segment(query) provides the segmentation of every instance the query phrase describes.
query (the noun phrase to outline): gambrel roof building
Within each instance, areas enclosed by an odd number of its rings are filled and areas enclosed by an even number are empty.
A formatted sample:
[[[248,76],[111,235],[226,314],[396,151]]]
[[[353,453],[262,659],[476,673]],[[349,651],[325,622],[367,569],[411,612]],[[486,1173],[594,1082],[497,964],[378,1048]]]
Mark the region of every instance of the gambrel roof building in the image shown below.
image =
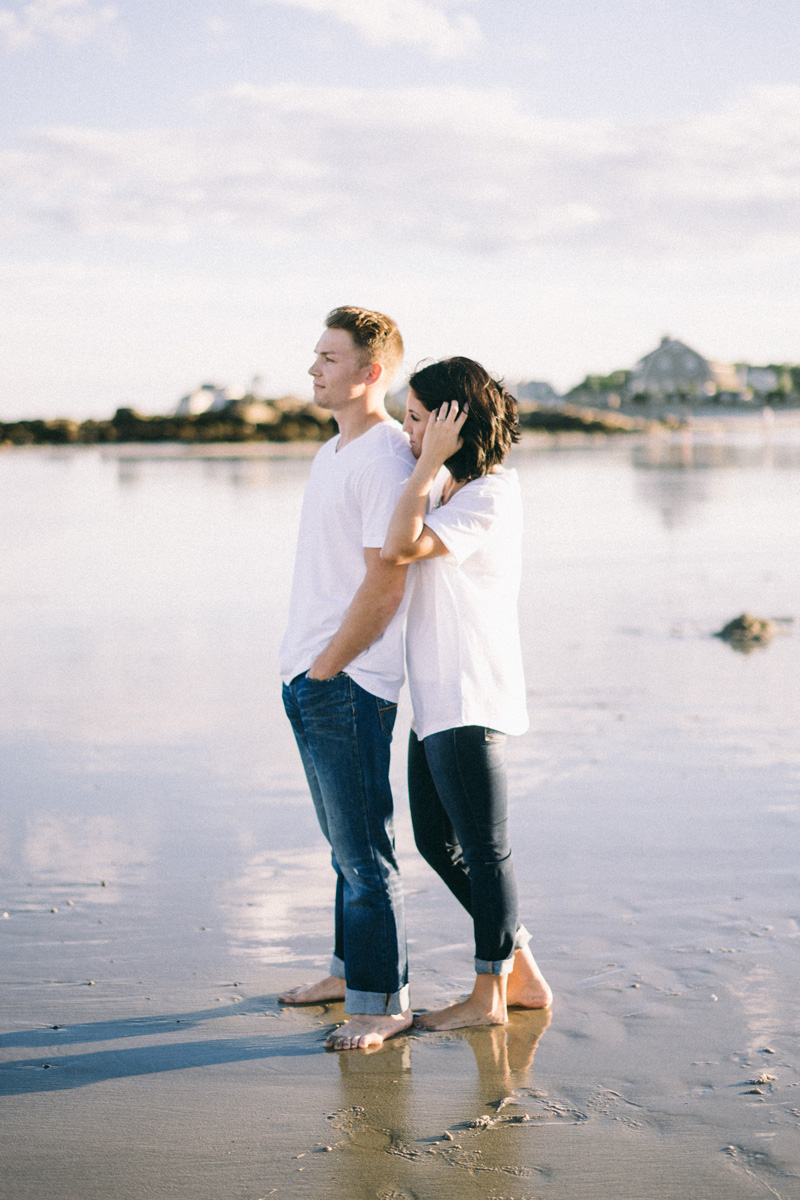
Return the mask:
[[[657,349],[645,356],[635,365],[626,388],[630,396],[644,396],[655,399],[695,397],[699,400],[721,396],[739,396],[745,389],[734,366],[709,360],[682,342],[665,336]]]

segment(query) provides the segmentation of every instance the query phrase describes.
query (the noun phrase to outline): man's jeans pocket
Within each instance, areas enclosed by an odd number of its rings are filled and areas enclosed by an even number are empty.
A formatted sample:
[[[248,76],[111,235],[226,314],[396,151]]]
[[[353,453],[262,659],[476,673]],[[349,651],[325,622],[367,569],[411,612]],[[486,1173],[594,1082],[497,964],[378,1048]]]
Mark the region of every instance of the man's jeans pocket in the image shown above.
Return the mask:
[[[378,715],[382,731],[386,735],[391,738],[397,714],[397,703],[386,700],[381,698],[375,697]]]

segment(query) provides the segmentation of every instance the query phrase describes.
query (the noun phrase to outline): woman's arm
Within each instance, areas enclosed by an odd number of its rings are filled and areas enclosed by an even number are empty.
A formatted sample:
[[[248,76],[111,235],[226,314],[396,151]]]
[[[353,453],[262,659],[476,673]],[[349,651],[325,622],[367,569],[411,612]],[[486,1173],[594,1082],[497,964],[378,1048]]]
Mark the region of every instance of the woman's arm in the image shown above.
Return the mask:
[[[449,552],[439,537],[424,524],[429,495],[436,477],[444,462],[462,446],[460,430],[467,416],[466,409],[459,412],[457,404],[452,403],[430,413],[423,440],[420,456],[391,518],[381,557],[387,563],[399,565],[445,555]]]

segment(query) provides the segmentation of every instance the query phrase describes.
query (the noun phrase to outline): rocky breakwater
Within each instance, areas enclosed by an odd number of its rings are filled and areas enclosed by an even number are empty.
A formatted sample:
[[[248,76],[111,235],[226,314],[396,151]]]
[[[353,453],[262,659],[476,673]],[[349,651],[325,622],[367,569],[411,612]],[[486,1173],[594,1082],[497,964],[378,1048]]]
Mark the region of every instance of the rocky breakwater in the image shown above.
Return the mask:
[[[557,406],[548,406],[521,402],[518,407],[520,428],[551,433],[571,432],[616,434],[621,433],[645,433],[659,429],[680,427],[682,423],[678,418],[668,414],[662,421],[624,414],[614,411],[591,408],[581,405],[565,403]]]
[[[155,416],[144,415],[131,408],[119,408],[111,419],[78,421],[67,419],[31,419],[0,423],[0,447],[49,445],[53,446],[169,442],[185,443],[300,442],[323,442],[336,433],[336,426],[329,412],[294,396],[265,400],[250,397],[230,402],[223,408],[198,414]],[[522,402],[518,410],[521,429],[551,433],[641,433],[680,425],[676,417],[656,421],[611,411],[570,404],[547,406]],[[392,413],[402,420],[402,408]]]
[[[221,410],[181,416],[145,416],[130,408],[119,408],[110,420],[22,420],[0,424],[0,446],[16,446],[172,442],[184,443],[325,441],[337,431],[330,412],[294,397],[265,401],[249,399],[231,402]]]

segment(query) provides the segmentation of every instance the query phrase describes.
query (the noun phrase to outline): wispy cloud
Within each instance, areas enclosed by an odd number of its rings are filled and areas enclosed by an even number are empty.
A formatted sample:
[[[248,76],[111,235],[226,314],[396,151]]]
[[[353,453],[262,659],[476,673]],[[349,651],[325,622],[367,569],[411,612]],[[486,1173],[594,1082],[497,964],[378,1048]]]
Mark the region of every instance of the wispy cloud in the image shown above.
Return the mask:
[[[256,5],[276,4],[334,18],[352,27],[367,41],[377,46],[398,45],[416,46],[439,58],[457,57],[471,52],[481,41],[481,30],[475,18],[464,10],[464,0],[251,0]]]
[[[0,45],[9,50],[22,50],[44,39],[51,39],[69,46],[76,46],[108,30],[118,22],[117,8],[112,4],[94,4],[89,0],[32,0],[15,8],[0,7]]]
[[[387,243],[488,252],[554,244],[673,259],[699,255],[800,253],[797,207],[800,196],[800,86],[758,87],[719,111],[652,124],[544,118],[528,110],[515,92],[456,88],[388,90],[240,86],[206,99],[195,127],[123,131],[70,127],[40,129],[0,155],[0,221],[6,229],[56,228],[80,233],[185,238],[211,230],[276,242],[323,236],[365,245]]]

